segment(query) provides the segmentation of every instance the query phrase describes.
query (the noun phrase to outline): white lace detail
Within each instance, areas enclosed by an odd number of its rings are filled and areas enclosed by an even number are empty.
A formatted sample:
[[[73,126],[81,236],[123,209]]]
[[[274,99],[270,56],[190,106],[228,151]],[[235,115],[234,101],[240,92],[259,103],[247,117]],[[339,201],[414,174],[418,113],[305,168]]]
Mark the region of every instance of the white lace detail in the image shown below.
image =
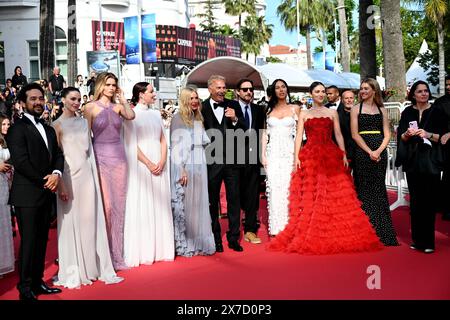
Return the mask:
[[[267,122],[267,130],[269,138],[266,151],[267,165],[266,171],[267,175],[266,182],[266,192],[268,201],[269,223],[269,235],[275,235],[284,229],[288,221],[288,200],[291,175],[294,162],[294,144],[296,132],[296,121],[294,117],[289,116],[284,118],[268,117]]]

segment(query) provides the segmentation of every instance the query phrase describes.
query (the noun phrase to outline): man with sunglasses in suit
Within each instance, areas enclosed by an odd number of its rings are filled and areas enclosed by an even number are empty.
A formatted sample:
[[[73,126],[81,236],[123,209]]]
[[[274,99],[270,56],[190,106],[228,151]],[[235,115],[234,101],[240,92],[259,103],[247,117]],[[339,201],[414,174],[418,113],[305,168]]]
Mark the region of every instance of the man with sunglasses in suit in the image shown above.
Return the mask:
[[[245,165],[241,167],[240,174],[240,199],[241,209],[245,212],[244,227],[244,240],[254,244],[260,244],[261,240],[257,235],[259,224],[258,220],[260,173],[261,168],[259,160],[260,141],[259,134],[264,127],[265,119],[264,108],[253,103],[254,93],[253,80],[243,78],[237,84],[236,92],[240,108],[244,117],[245,130],[247,136],[244,144],[240,145],[240,151],[245,153]]]

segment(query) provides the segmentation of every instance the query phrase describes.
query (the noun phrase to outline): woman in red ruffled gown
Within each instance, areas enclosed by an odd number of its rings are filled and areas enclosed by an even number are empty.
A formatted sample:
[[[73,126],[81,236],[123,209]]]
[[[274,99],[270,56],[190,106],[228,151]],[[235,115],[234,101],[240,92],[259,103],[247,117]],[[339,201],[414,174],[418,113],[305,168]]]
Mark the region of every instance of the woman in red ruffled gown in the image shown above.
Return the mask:
[[[383,246],[376,234],[367,216],[361,208],[361,204],[357,197],[352,180],[348,170],[348,163],[345,155],[343,138],[340,130],[338,114],[335,110],[324,107],[323,102],[325,95],[325,86],[319,82],[315,82],[309,87],[313,100],[313,107],[309,110],[301,113],[298,125],[295,147],[296,167],[291,180],[289,202],[289,222],[285,229],[274,238],[269,244],[268,249],[273,251],[296,252],[302,254],[326,254],[380,250]],[[307,142],[302,149],[303,130],[306,130]],[[332,140],[333,131],[339,147]]]

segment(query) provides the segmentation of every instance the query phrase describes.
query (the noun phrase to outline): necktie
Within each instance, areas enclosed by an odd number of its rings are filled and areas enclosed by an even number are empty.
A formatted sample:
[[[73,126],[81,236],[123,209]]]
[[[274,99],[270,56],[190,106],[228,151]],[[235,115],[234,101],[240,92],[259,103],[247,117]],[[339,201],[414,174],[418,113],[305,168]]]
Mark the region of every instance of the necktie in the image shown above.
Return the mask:
[[[217,103],[213,103],[214,109],[214,110],[218,108],[219,107],[223,107],[221,104]]]
[[[246,105],[245,108],[244,120],[245,120],[246,129],[249,129],[250,127],[250,120],[248,110],[248,105]]]

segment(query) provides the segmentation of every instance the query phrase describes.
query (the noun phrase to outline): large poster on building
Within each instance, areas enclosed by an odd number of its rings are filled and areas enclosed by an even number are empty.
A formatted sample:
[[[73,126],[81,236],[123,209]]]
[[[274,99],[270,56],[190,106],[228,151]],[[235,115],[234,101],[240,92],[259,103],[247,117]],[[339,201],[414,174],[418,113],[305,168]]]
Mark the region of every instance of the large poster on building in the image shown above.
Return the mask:
[[[241,45],[239,40],[231,37],[226,37],[221,35],[209,33],[209,32],[196,31],[195,50],[195,61],[197,64],[209,59],[216,57],[222,56],[226,56],[241,57],[240,45]]]
[[[227,56],[238,57],[240,58],[241,56],[241,49],[240,51],[241,44],[240,40],[236,39],[232,37],[226,37],[226,44]]]
[[[125,40],[124,33],[124,22],[117,22],[103,21],[103,30],[104,46],[106,50],[117,50],[123,58],[126,56]],[[100,22],[93,20],[92,23],[92,35],[93,51],[98,51],[101,47],[101,37]]]
[[[156,31],[155,14],[147,14],[141,16],[142,38],[142,61],[145,63],[152,63],[157,61],[156,47]]]
[[[157,61],[163,63],[172,63],[176,62],[177,52],[177,26],[161,25],[156,25],[156,39],[157,47],[156,51]]]
[[[115,74],[120,79],[120,56],[118,51],[87,51],[87,57],[88,75],[93,71],[98,74],[104,72],[110,72]]]
[[[188,28],[176,27],[177,32],[176,36],[177,36],[176,52],[177,62],[180,64],[190,65],[195,64],[195,53],[196,53],[195,49],[196,43],[196,33],[195,29],[186,29]]]
[[[126,17],[124,20],[125,42],[126,52],[126,64],[139,64],[141,60],[140,47],[139,31],[138,20],[138,16],[132,17]]]

